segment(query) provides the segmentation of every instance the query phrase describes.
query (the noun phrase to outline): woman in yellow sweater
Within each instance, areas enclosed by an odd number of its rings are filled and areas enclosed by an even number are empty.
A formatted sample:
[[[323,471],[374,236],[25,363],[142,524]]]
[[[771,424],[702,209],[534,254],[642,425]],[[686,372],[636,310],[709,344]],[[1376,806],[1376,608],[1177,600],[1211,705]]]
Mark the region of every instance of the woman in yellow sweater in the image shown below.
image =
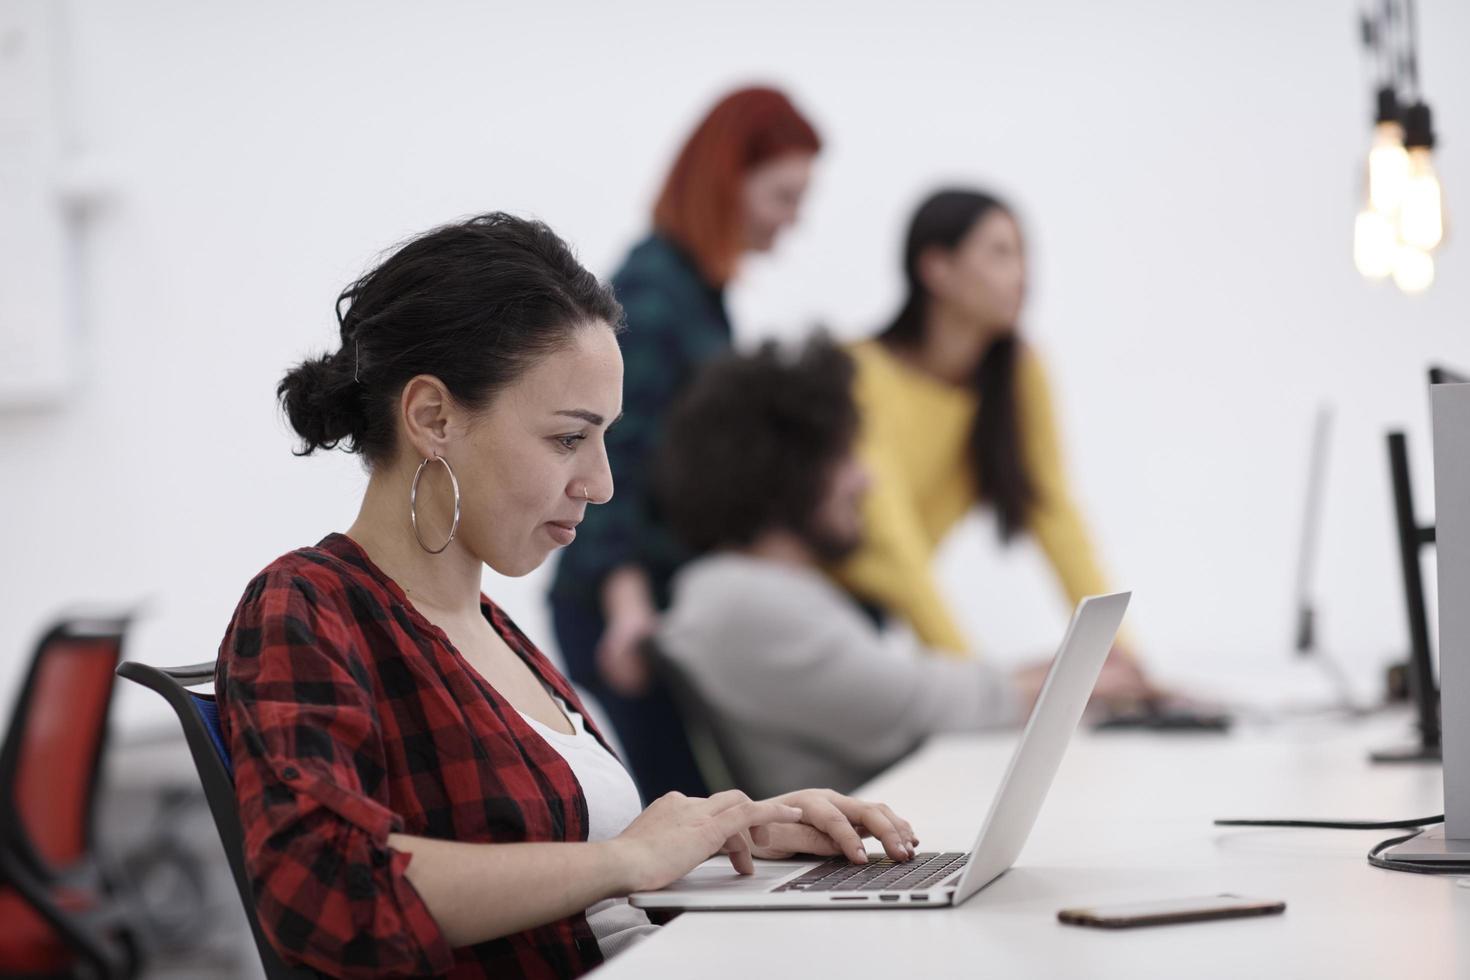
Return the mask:
[[[903,253],[909,295],[896,317],[874,339],[855,345],[855,395],[863,414],[861,446],[874,480],[866,505],[866,545],[838,570],[838,576],[852,592],[908,622],[927,646],[964,655],[968,646],[938,590],[931,569],[933,555],[947,533],[976,502],[993,507],[1003,542],[1027,531],[1037,539],[1071,601],[1108,590],[1084,524],[1068,493],[1046,377],[1037,355],[1018,337],[1016,328],[1025,292],[1025,261],[1019,227],[1011,210],[994,197],[972,190],[945,190],[928,197],[911,221]]]

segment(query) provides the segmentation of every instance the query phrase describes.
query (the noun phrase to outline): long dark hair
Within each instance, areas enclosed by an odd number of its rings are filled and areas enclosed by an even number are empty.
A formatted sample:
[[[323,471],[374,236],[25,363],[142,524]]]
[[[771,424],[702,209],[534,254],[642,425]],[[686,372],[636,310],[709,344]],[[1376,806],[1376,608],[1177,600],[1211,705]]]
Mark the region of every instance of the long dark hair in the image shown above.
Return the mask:
[[[597,322],[620,330],[623,313],[610,288],[581,266],[568,245],[543,223],[495,211],[443,226],[412,239],[342,292],[337,305],[341,346],[337,351],[305,360],[287,372],[276,390],[290,423],[302,440],[301,455],[341,445],[372,463],[388,462],[394,450],[396,404],[405,383],[421,373],[438,377],[460,403],[478,409],[541,358],[566,346],[576,330]]]
[[[1036,494],[1022,451],[1016,379],[1019,344],[1014,332],[1008,332],[990,344],[970,379],[981,400],[969,441],[971,464],[980,496],[995,508],[1001,540],[1008,541],[1025,528],[1028,512]],[[930,298],[919,276],[919,257],[929,248],[954,249],[984,216],[996,210],[1012,215],[1011,209],[993,195],[973,190],[949,189],[934,193],[921,204],[910,222],[904,248],[904,266],[908,295],[897,315],[879,334],[879,340],[892,348],[917,349],[922,343]]]

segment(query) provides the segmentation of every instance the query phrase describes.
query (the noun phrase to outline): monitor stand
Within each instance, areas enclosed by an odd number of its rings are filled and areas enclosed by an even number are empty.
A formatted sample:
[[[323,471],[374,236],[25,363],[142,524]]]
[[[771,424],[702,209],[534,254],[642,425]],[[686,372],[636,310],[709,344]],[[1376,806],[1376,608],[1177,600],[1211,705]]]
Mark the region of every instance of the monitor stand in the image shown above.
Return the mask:
[[[1382,764],[1423,763],[1438,763],[1443,760],[1441,745],[1420,745],[1407,746],[1400,749],[1388,749],[1373,751],[1370,755],[1370,760],[1375,763]]]
[[[1470,838],[1446,838],[1446,828],[1442,825],[1427,830],[1403,843],[1384,850],[1381,856],[1387,860],[1399,859],[1425,862],[1470,863]]]

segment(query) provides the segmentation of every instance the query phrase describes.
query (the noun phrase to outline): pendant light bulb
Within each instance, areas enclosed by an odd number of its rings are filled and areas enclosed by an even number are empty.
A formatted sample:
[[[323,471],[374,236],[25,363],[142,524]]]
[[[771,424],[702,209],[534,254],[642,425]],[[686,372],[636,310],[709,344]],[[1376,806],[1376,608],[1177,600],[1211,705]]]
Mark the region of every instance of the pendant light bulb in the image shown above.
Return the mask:
[[[1432,162],[1431,151],[1426,148],[1415,148],[1409,152],[1410,170],[1400,209],[1400,227],[1402,238],[1406,243],[1427,251],[1438,247],[1443,237],[1443,219],[1441,187]]]
[[[1435,275],[1434,260],[1428,252],[1407,244],[1399,244],[1394,252],[1392,266],[1393,279],[1398,288],[1405,293],[1412,294],[1422,293],[1433,284]]]
[[[1353,254],[1355,266],[1361,275],[1372,280],[1382,279],[1392,272],[1397,245],[1396,232],[1392,221],[1372,208],[1366,208],[1357,215],[1354,228]]]
[[[1436,248],[1443,238],[1444,218],[1441,186],[1434,166],[1432,154],[1434,138],[1429,107],[1422,102],[1416,102],[1405,112],[1405,139],[1408,167],[1400,208],[1399,221],[1400,236],[1404,242],[1426,251]]]
[[[1403,130],[1395,120],[1375,124],[1373,140],[1368,156],[1369,198],[1373,208],[1383,214],[1391,214],[1400,206],[1409,176],[1409,158],[1403,143]]]
[[[1373,136],[1368,156],[1369,202],[1372,208],[1384,215],[1392,215],[1400,205],[1409,175],[1409,161],[1405,146],[1405,131],[1400,119],[1398,100],[1393,89],[1386,86],[1378,91]]]

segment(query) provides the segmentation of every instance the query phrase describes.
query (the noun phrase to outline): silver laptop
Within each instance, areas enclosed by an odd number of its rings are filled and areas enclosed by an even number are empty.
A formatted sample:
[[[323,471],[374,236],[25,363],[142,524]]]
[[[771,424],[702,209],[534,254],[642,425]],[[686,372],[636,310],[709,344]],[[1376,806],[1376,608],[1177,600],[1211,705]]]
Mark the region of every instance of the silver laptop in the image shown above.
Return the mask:
[[[664,889],[630,895],[631,904],[644,908],[683,909],[752,909],[946,906],[960,904],[1008,870],[1022,850],[1116,636],[1131,592],[1085,598],[1077,607],[971,852],[921,853],[908,862],[894,862],[885,857],[860,865],[841,858],[819,862],[757,861],[755,875],[738,875],[724,857],[712,859]]]

